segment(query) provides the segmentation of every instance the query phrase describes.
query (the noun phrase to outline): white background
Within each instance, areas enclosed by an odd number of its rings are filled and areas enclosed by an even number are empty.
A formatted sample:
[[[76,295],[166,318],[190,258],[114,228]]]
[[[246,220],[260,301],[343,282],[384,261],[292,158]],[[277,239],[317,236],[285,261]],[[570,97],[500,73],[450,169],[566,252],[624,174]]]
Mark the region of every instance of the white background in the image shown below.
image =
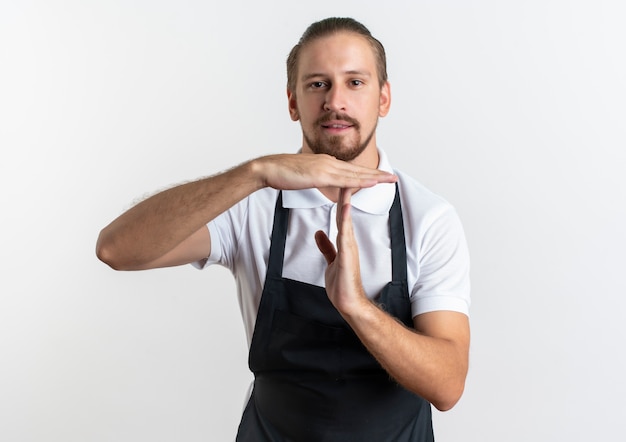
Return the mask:
[[[0,418],[1,441],[229,441],[234,437],[249,380],[245,339],[230,273],[217,267],[201,272],[189,267],[134,273],[117,273],[95,259],[94,248],[99,230],[139,198],[170,185],[214,173],[263,153],[293,152],[300,146],[299,126],[289,120],[285,95],[285,56],[309,23],[330,15],[353,16],[368,26],[387,48],[393,96],[392,113],[380,123],[379,142],[396,165],[451,201],[463,220],[471,252],[473,290],[471,367],[464,397],[451,412],[434,414],[438,442],[621,441],[626,433],[625,281],[626,217],[626,8],[622,1],[413,1],[409,2],[321,1],[218,2],[193,0],[24,1],[0,0]]]

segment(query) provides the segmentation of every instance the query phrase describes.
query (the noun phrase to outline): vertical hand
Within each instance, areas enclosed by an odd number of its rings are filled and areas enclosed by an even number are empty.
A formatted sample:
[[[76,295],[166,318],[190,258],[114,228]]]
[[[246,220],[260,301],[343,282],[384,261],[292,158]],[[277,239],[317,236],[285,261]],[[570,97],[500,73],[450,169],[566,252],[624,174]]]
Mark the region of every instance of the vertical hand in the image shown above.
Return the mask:
[[[332,303],[342,315],[351,315],[363,301],[367,301],[363,288],[360,272],[358,245],[355,239],[351,214],[350,198],[352,193],[351,189],[345,188],[340,191],[337,210],[337,223],[338,233],[336,242],[337,246],[336,250],[332,243],[324,232],[320,231],[316,232],[315,237],[319,250],[324,256],[328,264],[325,276],[327,293]]]

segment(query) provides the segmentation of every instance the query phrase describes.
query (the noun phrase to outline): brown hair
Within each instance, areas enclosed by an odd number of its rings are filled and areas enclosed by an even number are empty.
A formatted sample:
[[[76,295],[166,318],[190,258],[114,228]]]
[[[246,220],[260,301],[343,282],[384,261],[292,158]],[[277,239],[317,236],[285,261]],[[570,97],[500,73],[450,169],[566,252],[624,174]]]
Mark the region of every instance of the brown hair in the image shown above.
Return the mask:
[[[305,31],[297,44],[292,48],[287,59],[287,88],[294,93],[297,80],[297,72],[299,56],[301,49],[307,44],[319,38],[325,37],[340,32],[352,32],[364,36],[368,41],[373,49],[376,60],[378,77],[381,87],[387,80],[386,57],[384,47],[370,32],[363,24],[351,18],[346,18],[332,17],[311,24]]]

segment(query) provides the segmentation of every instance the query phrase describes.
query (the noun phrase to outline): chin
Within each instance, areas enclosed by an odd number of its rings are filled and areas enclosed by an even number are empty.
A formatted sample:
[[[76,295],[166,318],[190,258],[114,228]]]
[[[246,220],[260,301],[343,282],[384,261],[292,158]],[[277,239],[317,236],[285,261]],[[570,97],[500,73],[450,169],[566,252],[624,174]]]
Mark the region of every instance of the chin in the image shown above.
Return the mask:
[[[321,153],[330,155],[334,157],[339,160],[346,161],[351,161],[358,157],[365,149],[367,147],[365,145],[359,146],[360,145],[352,146],[342,146],[332,142],[332,139],[328,144],[324,145],[317,144],[313,146],[311,146],[311,150],[315,153]]]

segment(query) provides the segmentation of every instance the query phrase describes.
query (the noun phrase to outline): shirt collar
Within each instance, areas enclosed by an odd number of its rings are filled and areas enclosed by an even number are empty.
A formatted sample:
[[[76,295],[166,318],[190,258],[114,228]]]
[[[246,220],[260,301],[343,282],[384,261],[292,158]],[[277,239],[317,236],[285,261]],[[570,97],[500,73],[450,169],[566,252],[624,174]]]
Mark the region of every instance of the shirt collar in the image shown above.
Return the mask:
[[[351,201],[352,206],[361,211],[376,215],[383,215],[388,213],[392,205],[395,194],[395,183],[382,183],[373,187],[361,189],[352,196]],[[286,208],[297,209],[307,209],[320,207],[326,205],[333,205],[334,203],[323,195],[317,188],[312,189],[294,190],[283,190],[283,206]],[[378,148],[379,162],[378,169],[392,173],[394,172],[384,151]]]

